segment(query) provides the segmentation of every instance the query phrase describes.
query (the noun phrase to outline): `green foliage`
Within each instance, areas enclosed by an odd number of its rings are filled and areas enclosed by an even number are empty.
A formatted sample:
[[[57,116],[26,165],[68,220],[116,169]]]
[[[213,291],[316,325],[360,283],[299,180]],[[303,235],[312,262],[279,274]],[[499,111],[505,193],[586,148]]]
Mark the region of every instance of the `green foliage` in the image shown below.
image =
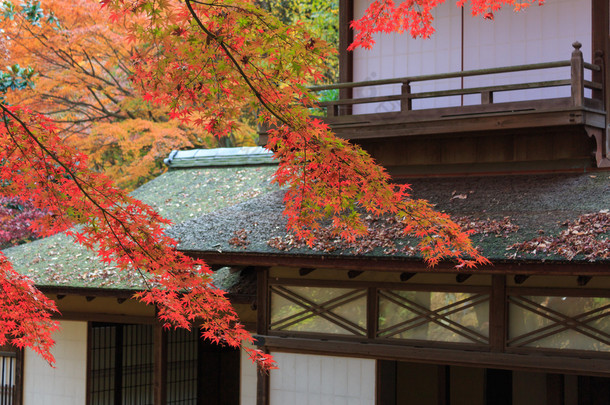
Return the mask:
[[[312,33],[314,38],[319,38],[325,41],[333,48],[338,50],[339,42],[339,7],[338,0],[261,0],[260,6],[273,14],[285,24],[303,23],[308,30]],[[338,82],[339,76],[339,68],[338,53],[329,57],[325,62],[326,68],[324,72],[324,81],[330,83],[334,83]]]
[[[27,0],[21,3],[19,10],[10,0],[6,0],[0,5],[0,9],[2,12],[2,18],[5,19],[13,20],[18,13],[27,21],[31,23],[32,25],[40,27],[43,20],[47,23],[55,24],[57,28],[61,28],[58,20],[55,16],[53,12],[45,15],[45,14],[38,0]]]
[[[6,71],[0,71],[0,101],[4,102],[4,95],[9,90],[22,90],[29,87],[34,87],[32,79],[36,74],[34,70],[31,67],[23,68],[18,64],[14,64],[14,65],[6,67]]]

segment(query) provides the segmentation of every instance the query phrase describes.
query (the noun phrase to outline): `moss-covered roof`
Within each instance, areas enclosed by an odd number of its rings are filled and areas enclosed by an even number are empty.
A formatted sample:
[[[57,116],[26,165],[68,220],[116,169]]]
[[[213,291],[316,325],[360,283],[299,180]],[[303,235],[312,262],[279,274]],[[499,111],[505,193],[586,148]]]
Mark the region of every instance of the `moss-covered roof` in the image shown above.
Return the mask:
[[[157,209],[161,215],[176,224],[237,203],[248,200],[277,188],[270,183],[275,166],[262,166],[189,168],[177,170],[171,170],[134,191],[134,196]],[[18,271],[33,278],[37,285],[47,287],[78,287],[132,289],[141,287],[141,280],[137,275],[124,273],[118,274],[113,266],[105,265],[92,253],[74,243],[72,239],[63,234],[57,235],[7,249],[3,251]],[[236,275],[228,275],[221,272],[215,277],[219,287],[229,287]]]
[[[580,215],[602,213],[607,217],[610,209],[610,172],[597,172],[592,174],[560,174],[409,179],[414,197],[425,199],[437,205],[436,209],[449,213],[467,227],[473,227],[478,233],[473,236],[474,241],[487,258],[497,261],[530,260],[569,260],[545,248],[546,241],[539,242],[536,251],[521,251],[510,247],[516,244],[544,236],[550,238],[566,230],[564,222],[576,220]],[[351,256],[362,254],[371,257],[417,257],[417,251],[408,246],[414,243],[406,239],[396,240],[391,247],[383,239],[376,244],[370,241],[365,241],[371,248],[362,249],[362,245],[348,246],[336,240],[330,240],[320,244],[316,249],[303,248],[285,231],[286,221],[281,215],[283,192],[276,191],[171,227],[170,233],[181,241],[179,246],[181,250],[194,252],[253,253],[285,255],[296,254],[334,256]],[[578,255],[571,260],[610,262],[609,258],[602,255],[587,258],[583,255]],[[609,234],[607,226],[604,231],[594,236],[604,243],[608,243]],[[387,238],[387,233],[382,229],[377,234]],[[373,227],[382,228],[388,225],[373,223]]]

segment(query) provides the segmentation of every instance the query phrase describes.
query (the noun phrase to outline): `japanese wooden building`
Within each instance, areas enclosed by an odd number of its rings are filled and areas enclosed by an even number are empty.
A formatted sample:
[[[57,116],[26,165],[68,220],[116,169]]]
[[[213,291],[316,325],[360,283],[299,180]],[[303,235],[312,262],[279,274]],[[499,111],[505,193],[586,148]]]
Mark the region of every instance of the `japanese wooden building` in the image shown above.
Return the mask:
[[[0,353],[17,376],[15,404],[200,404],[283,405],[287,404],[548,405],[610,404],[610,255],[608,251],[610,196],[608,117],[609,4],[607,0],[551,0],[522,14],[500,11],[493,22],[473,18],[449,1],[438,8],[435,35],[429,40],[411,40],[405,35],[380,36],[373,51],[345,52],[350,36],[348,21],[363,14],[367,0],[340,0],[341,83],[316,90],[339,89],[338,98],[323,105],[329,123],[339,135],[362,145],[400,181],[412,184],[414,197],[427,199],[476,232],[472,238],[493,264],[464,272],[448,261],[430,269],[414,249],[413,241],[396,233],[390,220],[371,221],[371,237],[357,246],[323,238],[314,250],[305,247],[285,232],[280,191],[267,182],[273,168],[256,166],[262,162],[241,160],[242,167],[213,166],[204,152],[180,152],[171,156],[172,171],[140,190],[177,225],[170,230],[184,252],[202,258],[218,270],[218,283],[226,287],[261,348],[273,353],[280,369],[260,375],[241,356],[208,347],[193,334],[165,332],[154,322],[154,310],[133,302],[128,296],[140,287],[130,278],[113,285],[114,273],[59,236],[10,249],[5,253],[60,305],[62,330],[57,337],[57,368],[52,370],[31,353]]]
[[[410,252],[409,244],[368,243],[374,250],[323,243],[318,251],[294,248],[294,240],[269,228],[246,228],[252,236],[251,244],[241,251],[222,245],[222,255],[196,243],[192,233],[192,254],[227,264],[260,266],[258,326],[261,344],[277,356],[281,370],[259,381],[259,405],[295,403],[412,404],[610,404],[609,322],[610,266],[606,229],[596,256],[571,255],[557,238],[566,237],[576,221],[607,214],[610,207],[610,141],[608,135],[610,29],[608,0],[556,0],[515,15],[510,9],[495,13],[493,22],[473,17],[449,1],[440,5],[435,14],[436,33],[428,40],[412,39],[406,34],[379,35],[372,50],[345,51],[352,36],[347,22],[363,14],[369,0],[340,1],[340,83],[314,88],[318,91],[338,91],[337,99],[322,103],[326,120],[337,134],[363,146],[399,180],[413,184],[414,194],[431,200],[438,208],[483,228],[505,227],[506,234],[473,236],[493,263],[470,273],[455,270],[449,262],[432,270]],[[265,218],[273,218],[279,199],[256,202]],[[234,207],[229,214],[241,228],[244,223]],[[527,254],[514,246],[531,240]],[[223,230],[236,229],[224,223]]]

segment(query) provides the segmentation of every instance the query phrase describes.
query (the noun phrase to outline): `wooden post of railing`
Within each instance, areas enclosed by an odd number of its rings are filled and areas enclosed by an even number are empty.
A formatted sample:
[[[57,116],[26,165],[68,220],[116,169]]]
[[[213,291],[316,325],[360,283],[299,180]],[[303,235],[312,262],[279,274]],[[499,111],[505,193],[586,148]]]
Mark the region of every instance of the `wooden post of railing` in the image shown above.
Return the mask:
[[[582,44],[578,41],[573,43],[574,50],[571,57],[571,89],[572,105],[576,107],[582,107],[584,104],[584,69],[583,56],[580,50]]]
[[[327,106],[327,117],[330,118],[335,117],[337,116],[338,108],[339,106],[335,104],[330,104],[328,105]]]
[[[481,103],[482,105],[489,104],[493,104],[493,92],[491,91],[485,91],[481,92]]]
[[[402,84],[401,91],[402,96],[408,96],[401,99],[401,111],[411,111],[412,109],[412,100],[409,96],[411,95],[411,89],[410,82],[407,81]]]

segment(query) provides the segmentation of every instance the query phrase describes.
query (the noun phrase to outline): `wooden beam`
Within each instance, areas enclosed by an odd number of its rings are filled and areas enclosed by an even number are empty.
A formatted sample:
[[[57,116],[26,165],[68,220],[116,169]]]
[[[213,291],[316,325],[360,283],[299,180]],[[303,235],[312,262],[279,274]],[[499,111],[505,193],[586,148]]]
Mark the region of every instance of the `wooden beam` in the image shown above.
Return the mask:
[[[62,311],[62,313],[57,315],[52,316],[53,319],[62,320],[84,321],[113,323],[132,324],[153,324],[155,320],[154,316],[140,316],[116,314],[94,313],[88,312],[84,312]]]
[[[86,296],[85,298],[87,302],[89,302],[93,301],[96,297],[97,296]]]
[[[416,273],[414,273],[402,272],[400,275],[400,279],[402,282],[406,282],[407,281],[416,275]]]
[[[57,298],[58,301],[63,299],[67,296],[64,294],[57,294],[56,298]]]
[[[117,298],[116,300],[119,305],[124,303],[127,299],[125,298]]]
[[[568,356],[551,356],[547,354],[530,354],[498,353],[483,351],[455,350],[407,346],[392,344],[377,344],[332,340],[316,340],[312,339],[266,336],[262,336],[266,346],[272,351],[353,357],[358,357],[438,364],[468,366],[483,368],[499,368],[537,372],[566,373],[610,377],[610,360],[597,358],[583,358]]]
[[[456,282],[458,283],[462,283],[468,280],[472,275],[473,274],[465,274],[461,273],[456,275]]]

